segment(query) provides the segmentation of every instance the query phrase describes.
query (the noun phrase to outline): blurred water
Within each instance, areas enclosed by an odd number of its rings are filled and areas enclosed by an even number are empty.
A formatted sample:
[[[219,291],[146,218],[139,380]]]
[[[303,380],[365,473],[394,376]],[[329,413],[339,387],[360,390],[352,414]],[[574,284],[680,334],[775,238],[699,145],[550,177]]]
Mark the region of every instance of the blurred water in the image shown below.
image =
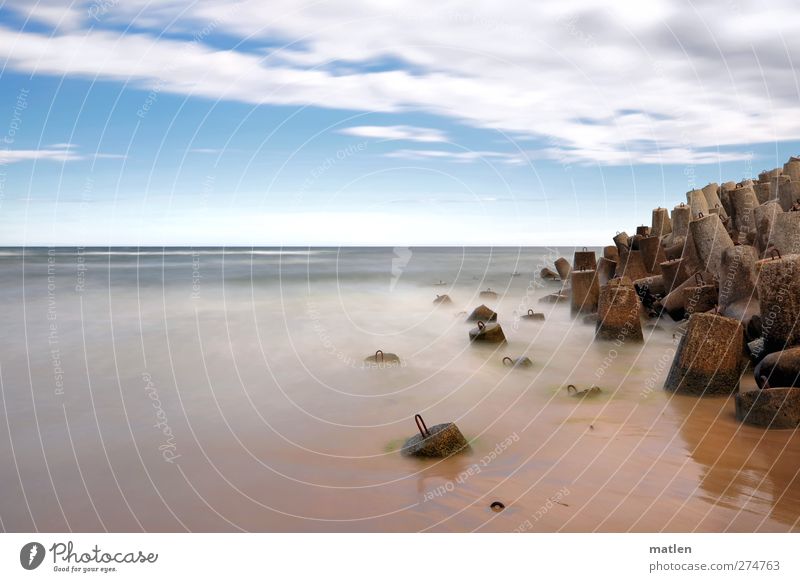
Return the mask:
[[[559,288],[532,276],[560,255],[571,257],[572,249],[395,248],[371,249],[5,249],[0,252],[2,414],[0,420],[0,517],[4,531],[111,531],[320,531],[517,530],[534,531],[781,530],[798,529],[800,448],[792,431],[766,432],[734,422],[732,399],[694,400],[667,394],[660,390],[675,348],[669,323],[646,329],[644,346],[594,342],[593,327],[571,317],[568,306],[538,303],[538,298]],[[471,453],[442,461],[421,461],[400,456],[398,446],[416,431],[412,417],[419,411],[430,424],[454,420],[473,444]],[[501,347],[470,346],[464,314],[483,302],[497,311],[510,343]],[[362,359],[379,349],[400,355],[402,366],[382,369],[366,366]],[[565,384],[602,386],[602,396],[581,402],[565,394]],[[531,370],[509,370],[501,358],[525,354],[536,362]],[[517,319],[530,308],[545,311],[545,323]],[[436,294],[451,295],[452,305],[433,305]],[[497,498],[509,508],[498,514],[487,508]],[[495,301],[478,297],[488,286],[500,295]]]

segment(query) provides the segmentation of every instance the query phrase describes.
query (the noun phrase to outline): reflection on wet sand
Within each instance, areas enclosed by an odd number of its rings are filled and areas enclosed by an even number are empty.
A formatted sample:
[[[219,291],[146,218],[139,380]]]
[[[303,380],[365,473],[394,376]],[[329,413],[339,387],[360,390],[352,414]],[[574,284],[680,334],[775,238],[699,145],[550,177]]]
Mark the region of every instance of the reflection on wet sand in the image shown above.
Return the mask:
[[[800,449],[796,446],[797,436],[793,430],[765,430],[738,423],[733,416],[733,398],[724,397],[702,400],[690,397],[676,396],[669,403],[685,420],[680,425],[680,435],[692,460],[702,466],[702,475],[698,484],[708,502],[737,512],[728,529],[735,531],[771,530],[776,528],[763,524],[765,515],[794,529],[800,519]],[[702,520],[697,529],[704,529]]]

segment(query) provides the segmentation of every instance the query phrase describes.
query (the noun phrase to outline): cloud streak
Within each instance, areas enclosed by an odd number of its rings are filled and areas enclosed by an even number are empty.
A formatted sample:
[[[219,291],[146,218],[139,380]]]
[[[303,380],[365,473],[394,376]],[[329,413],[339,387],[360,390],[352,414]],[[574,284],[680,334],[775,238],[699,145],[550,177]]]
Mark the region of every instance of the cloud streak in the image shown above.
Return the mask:
[[[342,129],[338,133],[346,135],[394,141],[410,141],[427,143],[442,142],[446,142],[451,141],[443,131],[436,129],[410,126],[406,125],[394,125],[392,126],[358,126]]]

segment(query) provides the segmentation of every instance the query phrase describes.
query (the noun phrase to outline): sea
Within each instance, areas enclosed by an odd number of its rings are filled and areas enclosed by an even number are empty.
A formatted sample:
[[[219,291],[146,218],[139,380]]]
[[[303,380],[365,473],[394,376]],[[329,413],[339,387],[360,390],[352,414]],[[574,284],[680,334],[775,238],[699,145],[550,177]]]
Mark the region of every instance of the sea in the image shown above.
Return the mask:
[[[0,248],[0,527],[3,531],[82,532],[278,531],[333,532],[497,531],[508,532],[798,531],[800,516],[800,437],[793,431],[768,431],[736,422],[732,397],[698,398],[671,394],[662,388],[677,346],[675,322],[643,319],[645,342],[596,341],[592,322],[571,314],[569,304],[539,301],[562,286],[539,278],[539,271],[561,256],[571,260],[575,248],[462,247],[310,248],[139,248]],[[419,413],[428,426],[453,421],[470,443],[469,451],[444,459],[421,459],[402,455],[403,443],[418,431],[414,418]],[[504,344],[471,344],[466,316],[482,303],[495,311],[508,341]],[[364,360],[378,351],[399,356],[399,363],[374,365]],[[600,392],[581,399],[567,393],[570,384],[581,390],[599,386]],[[504,366],[503,357],[530,357],[529,368]],[[530,310],[544,314],[544,322],[522,318]],[[747,373],[742,389],[754,387]],[[433,302],[446,293],[452,302]]]

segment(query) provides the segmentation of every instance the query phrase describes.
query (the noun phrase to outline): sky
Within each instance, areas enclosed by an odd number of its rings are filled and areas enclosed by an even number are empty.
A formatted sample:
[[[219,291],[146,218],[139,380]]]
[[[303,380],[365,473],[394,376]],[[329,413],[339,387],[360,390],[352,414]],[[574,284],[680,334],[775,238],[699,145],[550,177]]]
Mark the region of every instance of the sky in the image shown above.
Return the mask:
[[[411,0],[263,1],[102,0],[74,1],[0,0],[0,245],[270,245],[601,245],[617,232],[650,222],[652,208],[685,202],[685,191],[713,182],[737,181],[781,165],[800,149],[800,83],[793,64],[800,61],[800,13],[790,1],[605,1],[436,2]]]

